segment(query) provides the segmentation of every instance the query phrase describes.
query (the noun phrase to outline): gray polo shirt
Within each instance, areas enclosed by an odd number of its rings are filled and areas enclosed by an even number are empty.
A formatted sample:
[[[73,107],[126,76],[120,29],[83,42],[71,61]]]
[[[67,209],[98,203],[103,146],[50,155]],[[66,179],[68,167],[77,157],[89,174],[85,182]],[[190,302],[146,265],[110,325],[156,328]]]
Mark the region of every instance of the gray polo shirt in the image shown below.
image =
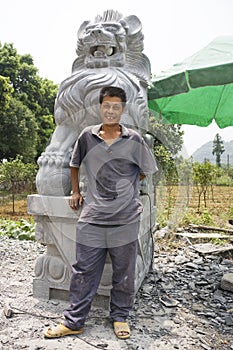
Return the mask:
[[[83,164],[86,169],[88,184],[87,193],[80,216],[79,221],[83,222],[106,225],[119,225],[128,224],[137,221],[142,211],[142,205],[139,196],[139,175],[142,174],[146,175],[154,173],[157,169],[155,159],[144,140],[137,132],[121,125],[121,135],[110,147],[98,134],[103,124],[91,126],[84,129],[75,144],[70,163],[70,166],[79,168]]]

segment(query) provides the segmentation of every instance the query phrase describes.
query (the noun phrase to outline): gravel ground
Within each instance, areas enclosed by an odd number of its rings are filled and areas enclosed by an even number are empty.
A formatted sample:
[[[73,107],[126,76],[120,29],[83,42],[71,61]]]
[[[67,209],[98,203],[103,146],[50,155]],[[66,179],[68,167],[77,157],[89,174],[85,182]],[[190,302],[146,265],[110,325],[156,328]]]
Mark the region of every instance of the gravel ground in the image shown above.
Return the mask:
[[[127,349],[136,350],[165,349],[163,350],[179,349],[186,350],[217,349],[222,350],[233,349],[233,318],[231,326],[231,316],[228,309],[233,308],[232,293],[228,292],[221,296],[221,303],[215,305],[220,305],[221,317],[217,317],[216,310],[204,308],[205,302],[198,291],[201,287],[200,280],[198,290],[188,291],[187,286],[191,283],[183,264],[199,257],[191,255],[187,246],[182,248],[159,252],[155,256],[156,267],[158,270],[156,274],[151,273],[145,281],[137,296],[134,309],[131,314],[129,321],[131,328],[131,338],[125,341],[117,339],[114,334],[107,310],[94,306],[91,311],[84,332],[81,336],[70,336],[59,339],[43,339],[43,330],[47,327],[61,321],[63,311],[68,303],[54,300],[46,301],[33,298],[32,291],[32,284],[34,273],[34,264],[36,257],[44,252],[44,247],[36,242],[20,241],[0,236],[1,277],[0,282],[0,350],[23,349],[37,350],[48,349],[81,349],[86,350],[96,348],[110,350]],[[166,299],[168,294],[161,294],[168,289],[176,300],[175,304],[170,304],[174,299]],[[4,311],[6,304],[13,310],[11,317],[6,317]],[[221,277],[221,273],[216,272],[215,294]],[[204,264],[213,264],[217,270],[216,259],[210,259]],[[171,272],[175,279],[176,283],[169,287]],[[200,270],[196,269],[196,274],[192,275],[196,278]],[[180,275],[181,285],[176,281]],[[200,306],[204,306],[201,313]],[[223,302],[226,304],[223,311]],[[191,303],[189,298],[194,298]],[[158,283],[155,285],[155,277]],[[208,270],[208,265],[204,268]]]

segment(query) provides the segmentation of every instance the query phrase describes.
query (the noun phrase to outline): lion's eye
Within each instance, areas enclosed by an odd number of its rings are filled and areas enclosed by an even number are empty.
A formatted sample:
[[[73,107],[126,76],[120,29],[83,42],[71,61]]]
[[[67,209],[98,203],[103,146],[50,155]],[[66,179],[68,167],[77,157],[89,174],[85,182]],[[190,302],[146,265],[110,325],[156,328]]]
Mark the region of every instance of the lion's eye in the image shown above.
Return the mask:
[[[88,35],[91,31],[92,33],[92,30],[96,27],[92,25],[93,26],[87,26],[85,30],[85,31]]]
[[[119,29],[115,26],[113,25],[106,25],[108,26],[104,26],[104,29],[111,32],[115,32]]]

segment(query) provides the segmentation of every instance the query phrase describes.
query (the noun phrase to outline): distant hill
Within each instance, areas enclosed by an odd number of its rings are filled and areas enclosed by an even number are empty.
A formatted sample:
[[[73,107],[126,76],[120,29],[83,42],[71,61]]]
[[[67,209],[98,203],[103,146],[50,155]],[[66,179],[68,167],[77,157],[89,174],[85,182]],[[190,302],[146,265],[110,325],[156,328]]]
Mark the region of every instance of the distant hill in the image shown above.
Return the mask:
[[[212,164],[216,164],[216,156],[212,154],[213,145],[213,141],[210,141],[205,144],[196,150],[192,155],[192,156],[194,160],[202,163],[204,160],[208,159]],[[227,155],[229,155],[229,163],[232,167],[233,165],[233,140],[227,142],[224,141],[224,145],[225,151],[221,156],[221,164],[227,164]]]

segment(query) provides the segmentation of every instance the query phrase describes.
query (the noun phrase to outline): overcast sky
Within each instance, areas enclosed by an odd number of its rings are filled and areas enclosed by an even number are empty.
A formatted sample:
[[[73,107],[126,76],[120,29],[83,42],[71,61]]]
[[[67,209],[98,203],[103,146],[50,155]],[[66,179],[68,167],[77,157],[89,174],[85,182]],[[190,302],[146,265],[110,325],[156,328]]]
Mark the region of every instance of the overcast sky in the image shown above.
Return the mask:
[[[71,66],[76,56],[76,50],[77,30],[84,20],[91,20],[97,15],[110,8],[117,10],[126,16],[133,14],[138,16],[141,21],[144,35],[144,52],[150,59],[153,74],[158,74],[204,47],[215,38],[222,35],[233,35],[233,0],[153,0],[149,1],[127,0],[110,1],[100,0],[91,1],[69,0],[2,0],[0,8],[0,43],[13,43],[19,54],[29,53],[33,56],[35,65],[39,70],[39,75],[58,83],[69,76],[71,72]],[[212,140],[218,132],[225,141],[233,140],[233,126],[221,130],[214,124],[206,128],[191,126],[185,126],[185,146],[189,155],[206,142]]]

